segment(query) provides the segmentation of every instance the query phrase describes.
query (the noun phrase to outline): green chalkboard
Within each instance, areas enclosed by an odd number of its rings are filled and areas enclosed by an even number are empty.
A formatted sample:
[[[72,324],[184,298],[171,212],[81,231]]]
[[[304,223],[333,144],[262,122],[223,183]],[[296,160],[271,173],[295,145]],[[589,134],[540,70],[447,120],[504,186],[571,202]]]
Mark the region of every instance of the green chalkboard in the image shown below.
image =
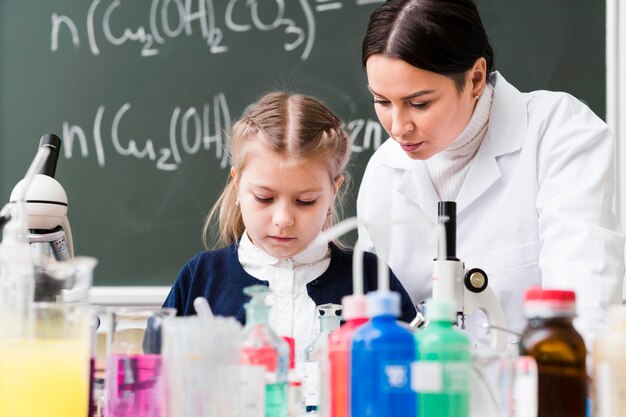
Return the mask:
[[[353,182],[346,215],[354,215],[354,198],[365,163],[386,135],[376,120],[360,64],[360,42],[370,14],[382,1],[350,0],[0,0],[0,200],[6,202],[13,186],[24,174],[35,153],[40,135],[52,131],[64,140],[56,175],[69,196],[69,217],[77,254],[96,256],[100,262],[95,274],[95,285],[169,285],[184,262],[201,249],[200,231],[205,215],[219,193],[227,175],[228,162],[223,151],[229,125],[261,94],[274,88],[310,94],[328,103],[345,121],[354,141]],[[480,0],[478,4],[495,50],[497,68],[522,90],[553,89],[568,91],[585,101],[598,115],[604,116],[604,2],[583,0]]]

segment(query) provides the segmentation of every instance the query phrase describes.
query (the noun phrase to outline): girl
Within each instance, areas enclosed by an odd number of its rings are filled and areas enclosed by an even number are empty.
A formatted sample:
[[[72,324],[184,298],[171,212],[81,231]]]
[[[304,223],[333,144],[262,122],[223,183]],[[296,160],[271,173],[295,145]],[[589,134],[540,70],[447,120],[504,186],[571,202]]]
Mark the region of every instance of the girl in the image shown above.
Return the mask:
[[[313,98],[276,92],[265,95],[233,126],[230,148],[233,165],[225,189],[208,216],[204,228],[205,246],[210,226],[218,219],[222,249],[203,252],[191,259],[181,270],[163,306],[176,308],[179,315],[195,314],[192,301],[199,296],[205,297],[216,315],[233,316],[243,324],[245,319],[243,306],[249,298],[241,291],[248,286],[262,284],[272,289],[270,324],[279,335],[293,337],[296,342],[296,352],[301,353],[320,330],[315,305],[327,303],[340,303],[343,296],[352,293],[351,253],[336,244],[319,244],[313,242],[319,232],[333,225],[337,195],[345,180],[350,151],[350,141],[339,120],[327,107]],[[402,298],[401,319],[408,322],[415,317],[415,310],[406,292],[397,279],[391,276],[391,289],[400,293]],[[364,287],[366,292],[376,288],[376,260],[374,255],[366,253]]]

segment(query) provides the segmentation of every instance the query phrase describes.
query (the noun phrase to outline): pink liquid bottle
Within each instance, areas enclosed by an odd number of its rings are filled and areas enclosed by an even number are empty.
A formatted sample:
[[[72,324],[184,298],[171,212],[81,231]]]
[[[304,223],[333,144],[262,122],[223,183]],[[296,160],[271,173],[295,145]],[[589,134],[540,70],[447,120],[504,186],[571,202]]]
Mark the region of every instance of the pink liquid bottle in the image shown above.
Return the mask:
[[[365,296],[362,294],[346,296],[342,298],[342,316],[346,321],[338,330],[329,335],[330,387],[330,417],[348,417],[350,405],[349,391],[350,379],[349,371],[350,367],[350,349],[353,334],[358,328],[368,321],[367,314],[367,304]]]

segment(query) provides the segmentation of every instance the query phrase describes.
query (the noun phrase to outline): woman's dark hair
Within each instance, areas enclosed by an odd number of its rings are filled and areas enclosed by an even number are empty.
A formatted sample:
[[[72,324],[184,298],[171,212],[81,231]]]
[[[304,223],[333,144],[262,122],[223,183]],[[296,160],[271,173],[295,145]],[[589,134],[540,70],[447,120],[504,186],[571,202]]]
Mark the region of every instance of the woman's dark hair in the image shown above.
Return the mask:
[[[493,71],[494,65],[493,52],[476,6],[472,0],[389,0],[373,12],[362,45],[362,64],[365,69],[367,59],[372,55],[377,54],[400,59],[418,68],[448,76],[455,82],[457,90],[463,91],[466,73],[479,57],[485,57],[487,64],[487,76]]]

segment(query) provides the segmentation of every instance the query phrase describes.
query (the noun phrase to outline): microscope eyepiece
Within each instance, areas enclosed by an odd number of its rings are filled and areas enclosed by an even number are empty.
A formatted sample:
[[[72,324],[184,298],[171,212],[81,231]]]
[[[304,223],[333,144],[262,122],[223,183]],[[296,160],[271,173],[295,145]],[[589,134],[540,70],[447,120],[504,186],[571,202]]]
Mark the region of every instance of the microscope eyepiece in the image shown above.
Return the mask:
[[[456,256],[456,203],[453,201],[438,201],[438,222],[444,226],[445,232],[445,258],[448,260],[458,260]]]
[[[49,155],[44,162],[42,167],[38,174],[42,174],[54,178],[58,159],[61,146],[61,139],[57,135],[53,134],[46,134],[41,137],[39,147],[46,147],[50,149]]]

